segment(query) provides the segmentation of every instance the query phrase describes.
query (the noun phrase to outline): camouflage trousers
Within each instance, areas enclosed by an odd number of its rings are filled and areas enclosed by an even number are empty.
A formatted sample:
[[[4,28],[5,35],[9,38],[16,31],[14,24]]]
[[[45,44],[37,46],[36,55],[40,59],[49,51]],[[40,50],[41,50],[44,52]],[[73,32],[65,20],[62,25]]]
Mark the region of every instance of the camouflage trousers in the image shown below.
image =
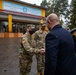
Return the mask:
[[[30,59],[20,59],[20,75],[30,75],[31,67],[32,62],[32,58]]]
[[[45,59],[45,55],[36,54],[37,64],[37,72],[41,72],[40,73],[44,71],[44,67]]]

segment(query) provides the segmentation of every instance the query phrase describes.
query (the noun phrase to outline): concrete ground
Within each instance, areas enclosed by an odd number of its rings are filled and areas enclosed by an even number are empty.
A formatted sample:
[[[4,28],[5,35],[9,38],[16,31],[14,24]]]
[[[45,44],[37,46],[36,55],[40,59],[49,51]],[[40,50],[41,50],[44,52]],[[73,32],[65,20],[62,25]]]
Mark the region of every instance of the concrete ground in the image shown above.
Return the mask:
[[[19,75],[19,54],[20,42],[20,38],[0,38],[0,75]],[[37,70],[36,67],[37,69],[36,64],[36,60],[35,56],[33,56],[33,60],[31,72],[31,75],[36,75]]]

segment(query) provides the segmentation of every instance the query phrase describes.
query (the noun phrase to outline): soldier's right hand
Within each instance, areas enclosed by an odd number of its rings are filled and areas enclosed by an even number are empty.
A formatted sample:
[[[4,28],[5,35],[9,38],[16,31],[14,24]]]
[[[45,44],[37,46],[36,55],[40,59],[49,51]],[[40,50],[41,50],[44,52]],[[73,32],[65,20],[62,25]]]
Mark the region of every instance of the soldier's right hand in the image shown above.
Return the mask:
[[[40,48],[40,53],[41,55],[45,54],[45,49],[43,47],[41,50]]]

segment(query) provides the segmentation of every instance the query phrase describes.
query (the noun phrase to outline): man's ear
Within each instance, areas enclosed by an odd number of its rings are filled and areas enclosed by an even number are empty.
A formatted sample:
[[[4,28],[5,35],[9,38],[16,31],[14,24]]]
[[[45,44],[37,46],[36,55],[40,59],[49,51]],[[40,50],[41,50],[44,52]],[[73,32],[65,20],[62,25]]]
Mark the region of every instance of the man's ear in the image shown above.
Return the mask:
[[[52,23],[49,19],[48,22],[49,24],[53,24]]]
[[[50,23],[50,21],[48,20],[49,25]]]

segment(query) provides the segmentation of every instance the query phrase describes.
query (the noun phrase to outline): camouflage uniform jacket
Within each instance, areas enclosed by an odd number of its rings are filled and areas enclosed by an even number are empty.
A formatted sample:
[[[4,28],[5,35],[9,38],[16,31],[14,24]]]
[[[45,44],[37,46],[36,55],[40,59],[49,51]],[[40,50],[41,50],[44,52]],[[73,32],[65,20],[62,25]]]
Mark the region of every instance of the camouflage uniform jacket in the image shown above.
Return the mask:
[[[34,42],[32,38],[32,35],[30,35],[27,33],[22,36],[22,40],[20,40],[25,42],[20,44],[23,46],[21,46],[20,53],[20,57],[25,59],[26,57],[28,59],[30,57],[35,53],[38,53],[39,52],[37,48],[36,50],[34,47],[34,43],[33,45]]]
[[[45,48],[45,39],[47,32],[45,31],[40,30],[36,31],[34,35],[34,39],[36,42],[36,48],[41,49],[41,48]]]

